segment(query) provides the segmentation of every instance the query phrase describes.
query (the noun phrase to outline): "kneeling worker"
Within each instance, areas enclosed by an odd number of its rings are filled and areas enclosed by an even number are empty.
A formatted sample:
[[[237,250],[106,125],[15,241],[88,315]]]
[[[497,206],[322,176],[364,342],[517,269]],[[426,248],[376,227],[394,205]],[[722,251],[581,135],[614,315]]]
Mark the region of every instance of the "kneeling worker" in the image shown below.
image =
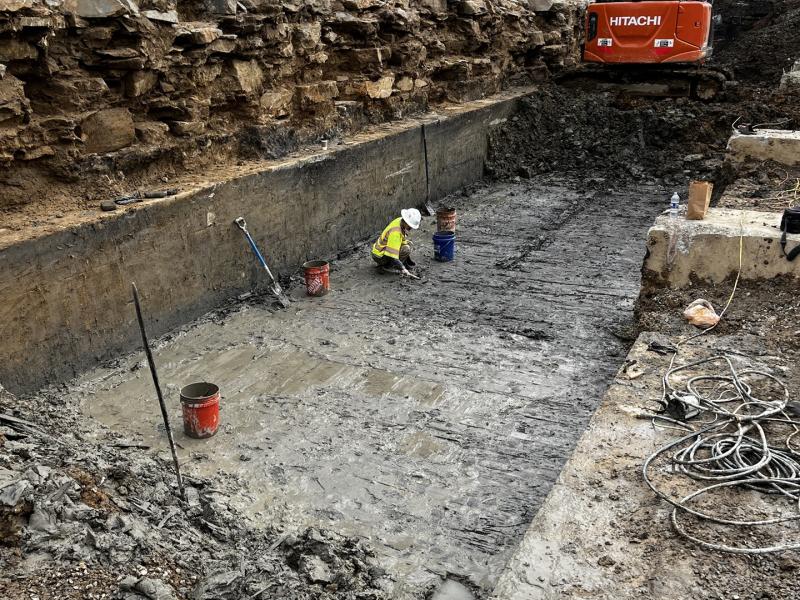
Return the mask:
[[[411,257],[411,249],[407,237],[411,229],[417,229],[421,221],[421,213],[416,209],[402,209],[400,216],[389,223],[372,247],[372,257],[379,266],[388,271],[395,271],[404,276],[417,277],[409,271],[415,264]]]

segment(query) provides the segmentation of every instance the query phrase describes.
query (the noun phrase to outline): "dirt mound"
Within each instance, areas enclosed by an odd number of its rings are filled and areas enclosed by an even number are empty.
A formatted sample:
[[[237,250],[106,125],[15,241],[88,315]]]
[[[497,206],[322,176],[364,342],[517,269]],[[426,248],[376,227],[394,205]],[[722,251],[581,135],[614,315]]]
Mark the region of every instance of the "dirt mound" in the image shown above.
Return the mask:
[[[751,29],[747,31],[739,31],[728,40],[719,43],[717,52],[712,60],[716,64],[723,65],[733,70],[737,80],[747,83],[755,83],[772,87],[778,84],[783,71],[790,68],[795,59],[800,58],[800,0],[791,0],[783,2],[734,3],[719,5],[715,5],[715,11],[721,16],[723,24],[728,23],[728,27],[735,27],[738,22],[747,21],[747,15],[740,14],[742,8],[756,17],[765,15],[750,24]]]
[[[667,100],[623,102],[611,94],[585,92],[550,86],[537,95],[524,100],[521,112],[490,137],[489,174],[497,178],[517,176],[529,177],[537,173],[559,171],[591,173],[601,177],[645,179],[683,172],[687,168],[709,171],[716,165],[703,162],[709,158],[716,158],[722,152],[732,122],[727,112],[714,106],[680,100]]]
[[[528,177],[545,172],[579,172],[590,178],[600,178],[608,182],[636,180],[682,182],[690,178],[719,179],[727,142],[734,122],[765,123],[779,122],[783,128],[800,127],[800,103],[796,96],[734,88],[726,92],[719,102],[708,103],[684,98],[664,99],[627,97],[609,92],[598,92],[548,85],[537,94],[523,100],[521,111],[491,135],[487,173],[492,178]]]

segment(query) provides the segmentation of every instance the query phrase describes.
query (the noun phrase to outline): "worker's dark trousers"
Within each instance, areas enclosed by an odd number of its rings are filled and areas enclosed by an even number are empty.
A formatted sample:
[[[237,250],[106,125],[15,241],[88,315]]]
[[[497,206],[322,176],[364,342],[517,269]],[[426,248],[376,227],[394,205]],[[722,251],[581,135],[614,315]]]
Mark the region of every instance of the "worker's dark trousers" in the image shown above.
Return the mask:
[[[407,268],[416,265],[411,259],[411,247],[407,244],[403,244],[400,249],[399,254],[399,259]],[[373,253],[372,255],[373,260],[381,267],[391,268],[393,263],[391,257],[386,256],[382,257],[376,257]]]

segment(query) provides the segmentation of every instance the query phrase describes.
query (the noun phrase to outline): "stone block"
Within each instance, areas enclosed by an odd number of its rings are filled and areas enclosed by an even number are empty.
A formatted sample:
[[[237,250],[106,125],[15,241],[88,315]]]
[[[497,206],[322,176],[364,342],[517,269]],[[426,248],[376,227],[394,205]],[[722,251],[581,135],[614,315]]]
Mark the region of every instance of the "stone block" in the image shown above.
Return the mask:
[[[381,4],[380,0],[342,0],[342,3],[346,9],[351,10],[362,10],[370,8],[377,6]]]
[[[318,104],[328,102],[339,96],[339,91],[335,81],[323,81],[314,84],[300,85],[296,86],[296,93],[300,102],[305,105],[312,104]]]
[[[205,0],[205,5],[208,11],[213,14],[226,15],[235,15],[237,10],[237,0]]]
[[[535,12],[547,12],[551,10],[555,4],[555,0],[528,0],[528,7]]]
[[[184,43],[189,43],[197,45],[208,45],[222,36],[222,31],[213,24],[207,23],[193,22],[195,23],[180,23],[177,27],[177,37],[176,41]]]
[[[25,9],[32,8],[34,4],[34,0],[3,0],[0,4],[0,10],[7,12],[16,12]]]
[[[236,49],[237,42],[235,37],[231,38],[224,36],[213,41],[207,48],[210,52],[227,54]]]
[[[21,151],[19,158],[24,161],[30,161],[55,155],[54,149],[48,145],[44,145],[33,148],[27,148]]]
[[[152,90],[155,86],[158,80],[158,76],[154,71],[148,70],[141,70],[137,71],[133,71],[127,74],[124,79],[124,87],[125,95],[130,98],[143,96]]]
[[[364,89],[367,96],[374,99],[381,99],[388,98],[392,93],[395,77],[392,73],[392,75],[383,76],[375,82],[369,81],[364,82]]]
[[[29,102],[24,92],[24,85],[22,81],[7,72],[0,81],[0,123],[9,122],[21,122],[30,110]]]
[[[186,137],[194,135],[199,135],[205,132],[206,126],[204,122],[196,121],[173,121],[169,123],[169,127],[172,133],[177,136]]]
[[[318,20],[313,22],[296,24],[293,26],[292,39],[294,45],[307,49],[313,49],[319,44],[321,36],[321,24]]]
[[[138,16],[139,12],[138,6],[134,0],[64,0],[63,8],[65,12],[70,13],[83,18],[107,18],[133,14]]]
[[[100,110],[86,118],[81,124],[81,131],[87,153],[103,153],[122,149],[132,144],[135,140],[135,129],[131,114],[126,107]]]
[[[179,23],[179,17],[177,11],[173,10],[163,12],[155,10],[146,10],[142,12],[143,16],[151,20],[156,21],[175,24]]]
[[[447,0],[420,0],[420,6],[427,9],[431,12],[435,14],[446,14],[448,9]]]
[[[545,45],[545,38],[543,33],[541,30],[533,29],[528,32],[527,40],[529,45],[536,47],[540,47]]]
[[[271,90],[263,94],[260,99],[260,105],[264,114],[271,117],[281,117],[289,114],[294,93],[290,90],[282,88],[277,90]]]
[[[25,60],[36,60],[38,57],[38,50],[33,44],[20,40],[11,38],[7,39],[0,39],[0,56],[4,61]]]
[[[404,76],[397,80],[396,87],[400,92],[406,92],[410,91],[414,89],[414,82],[412,78],[407,76]]]
[[[212,63],[203,65],[193,70],[191,77],[194,83],[199,86],[205,86],[213,82],[222,74],[223,66],[221,63]]]
[[[137,122],[134,126],[137,139],[142,143],[151,145],[163,143],[169,133],[169,126],[165,123],[158,121],[147,121],[143,122]]]
[[[484,0],[464,0],[458,4],[459,13],[466,16],[476,16],[486,14],[488,11]]]
[[[247,61],[235,60],[232,63],[233,72],[241,91],[249,94],[252,93],[260,92],[263,84],[263,71],[256,60]]]

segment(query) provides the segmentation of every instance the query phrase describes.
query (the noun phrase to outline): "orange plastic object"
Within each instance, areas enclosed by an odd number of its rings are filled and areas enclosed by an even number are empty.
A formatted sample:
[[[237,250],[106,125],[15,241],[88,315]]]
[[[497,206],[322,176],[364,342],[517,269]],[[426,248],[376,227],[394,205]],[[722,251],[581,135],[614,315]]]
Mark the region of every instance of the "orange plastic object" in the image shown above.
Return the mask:
[[[583,57],[585,62],[645,64],[650,63],[701,63],[710,53],[709,45],[712,17],[711,6],[708,2],[690,1],[645,1],[641,2],[614,2],[590,4],[587,10],[585,43]]]
[[[185,434],[190,437],[199,439],[211,437],[217,432],[219,425],[219,414],[220,390],[215,384],[204,382],[189,384],[181,389],[180,396]]]

